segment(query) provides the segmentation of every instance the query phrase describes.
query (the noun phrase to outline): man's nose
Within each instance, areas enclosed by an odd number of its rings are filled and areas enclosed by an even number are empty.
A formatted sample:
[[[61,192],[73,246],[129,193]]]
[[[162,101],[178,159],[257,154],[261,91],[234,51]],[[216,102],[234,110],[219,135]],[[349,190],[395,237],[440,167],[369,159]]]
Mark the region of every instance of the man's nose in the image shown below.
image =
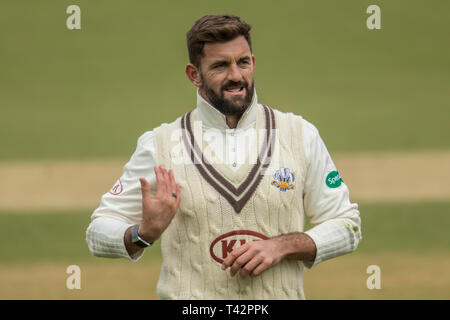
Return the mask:
[[[239,82],[242,80],[242,76],[241,71],[237,65],[238,64],[231,64],[230,69],[228,75],[228,80],[231,81],[235,82]]]

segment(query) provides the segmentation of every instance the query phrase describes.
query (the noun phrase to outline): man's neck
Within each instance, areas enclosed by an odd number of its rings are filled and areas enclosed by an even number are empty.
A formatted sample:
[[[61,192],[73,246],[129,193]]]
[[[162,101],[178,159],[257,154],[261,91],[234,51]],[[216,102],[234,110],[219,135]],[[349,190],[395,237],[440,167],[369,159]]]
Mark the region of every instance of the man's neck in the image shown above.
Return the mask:
[[[226,115],[226,122],[229,128],[232,129],[236,128],[239,121],[242,115]]]

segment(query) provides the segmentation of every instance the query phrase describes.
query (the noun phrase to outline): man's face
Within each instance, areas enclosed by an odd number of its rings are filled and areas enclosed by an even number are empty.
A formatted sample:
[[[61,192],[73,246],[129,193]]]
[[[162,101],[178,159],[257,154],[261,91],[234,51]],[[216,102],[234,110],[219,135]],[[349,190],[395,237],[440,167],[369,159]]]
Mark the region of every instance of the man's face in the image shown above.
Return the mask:
[[[246,40],[242,35],[233,40],[222,43],[205,44],[204,49],[204,55],[201,59],[199,73],[200,71],[201,83],[199,87],[200,94],[213,106],[225,115],[236,115],[244,113],[252,101],[254,89],[254,58],[251,53],[250,48]]]

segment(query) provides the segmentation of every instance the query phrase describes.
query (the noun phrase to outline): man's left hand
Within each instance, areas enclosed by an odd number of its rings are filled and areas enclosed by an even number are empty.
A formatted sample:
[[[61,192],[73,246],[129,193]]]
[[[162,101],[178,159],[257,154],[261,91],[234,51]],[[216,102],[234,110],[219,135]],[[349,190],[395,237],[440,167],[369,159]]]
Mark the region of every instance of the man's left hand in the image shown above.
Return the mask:
[[[225,270],[229,267],[231,276],[235,276],[238,271],[243,278],[248,275],[253,276],[258,276],[264,271],[275,265],[285,258],[313,262],[316,255],[316,247],[314,242],[309,236],[304,233],[292,233],[290,234],[282,235],[265,240],[260,240],[248,242],[232,251],[224,260],[222,264],[222,269]]]
[[[284,256],[284,252],[280,246],[280,242],[275,239],[268,239],[266,240],[261,240],[248,242],[232,251],[225,259],[222,265],[223,270],[230,267],[231,276],[233,276],[239,271],[241,276],[244,277],[248,275],[256,276],[262,273],[262,272],[278,263]]]

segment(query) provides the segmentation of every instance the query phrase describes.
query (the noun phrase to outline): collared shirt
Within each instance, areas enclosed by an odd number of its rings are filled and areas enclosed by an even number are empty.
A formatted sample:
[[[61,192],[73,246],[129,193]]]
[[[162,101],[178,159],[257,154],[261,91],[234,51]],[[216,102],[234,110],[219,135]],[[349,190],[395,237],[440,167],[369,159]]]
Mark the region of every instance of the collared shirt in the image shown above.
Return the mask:
[[[303,119],[303,142],[306,165],[306,171],[303,201],[305,213],[313,227],[305,232],[311,237],[317,248],[315,262],[304,264],[309,268],[323,261],[354,251],[361,239],[361,222],[357,204],[350,202],[348,188],[339,177],[336,167],[318,131],[311,123]],[[86,233],[86,239],[90,250],[95,256],[110,257],[124,257],[136,262],[142,255],[143,251],[130,258],[124,243],[124,233],[132,225],[140,223],[142,216],[142,201],[140,177],[146,178],[150,183],[153,196],[156,189],[156,177],[154,171],[157,157],[153,131],[148,131],[139,138],[136,150],[129,161],[124,167],[123,173],[111,190],[103,195],[99,206],[92,215],[90,224]],[[204,131],[216,132],[209,137],[204,135],[214,153],[233,169],[238,169],[245,157],[246,143],[252,133],[256,118],[258,101],[255,90],[252,102],[240,119],[235,129],[230,129],[226,122],[226,117],[211,105],[197,92],[197,107]]]

